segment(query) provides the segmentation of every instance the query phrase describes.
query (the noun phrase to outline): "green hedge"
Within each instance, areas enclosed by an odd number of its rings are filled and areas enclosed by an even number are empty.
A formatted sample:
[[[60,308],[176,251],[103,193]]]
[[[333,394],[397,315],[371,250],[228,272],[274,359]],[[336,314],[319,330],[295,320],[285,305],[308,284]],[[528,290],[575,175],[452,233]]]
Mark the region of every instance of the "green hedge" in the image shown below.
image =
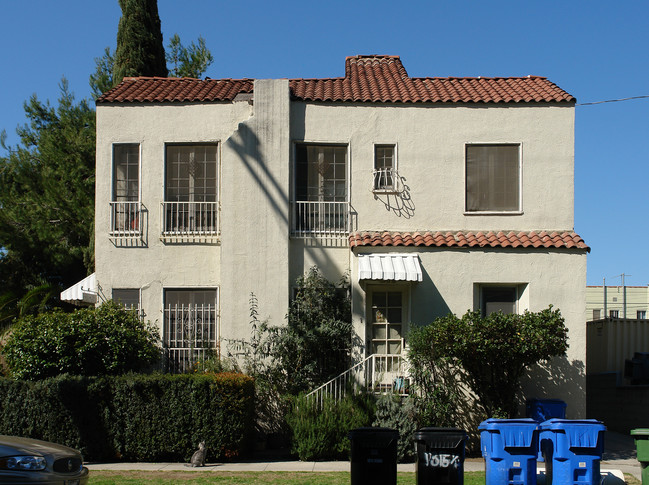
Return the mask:
[[[0,434],[26,436],[64,444],[80,450],[87,461],[123,460],[128,461],[188,461],[200,441],[205,441],[208,449],[207,461],[230,459],[246,452],[249,437],[254,425],[254,380],[239,374],[218,374],[172,375],[130,375],[100,378],[64,376],[33,382],[0,379]]]

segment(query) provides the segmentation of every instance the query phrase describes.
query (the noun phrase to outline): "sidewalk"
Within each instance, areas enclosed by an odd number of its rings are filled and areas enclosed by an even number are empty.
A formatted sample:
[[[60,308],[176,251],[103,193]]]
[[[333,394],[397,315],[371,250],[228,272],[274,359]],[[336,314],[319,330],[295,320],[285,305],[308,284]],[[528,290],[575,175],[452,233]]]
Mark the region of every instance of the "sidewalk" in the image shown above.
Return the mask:
[[[319,472],[340,471],[349,472],[351,464],[347,461],[311,462],[276,460],[278,461],[251,461],[236,463],[211,463],[203,467],[189,467],[181,463],[94,463],[86,464],[89,470],[138,471],[219,471],[235,472],[254,471],[286,471]],[[621,483],[622,473],[628,473],[641,480],[641,468],[639,463],[636,459],[635,445],[632,437],[606,431],[605,439],[605,450],[601,463],[601,470],[607,484]],[[480,458],[467,458],[464,463],[464,468],[466,472],[480,471],[484,472],[485,468],[484,460]],[[415,463],[397,465],[398,472],[415,472]],[[544,471],[543,463],[539,463],[538,470]]]

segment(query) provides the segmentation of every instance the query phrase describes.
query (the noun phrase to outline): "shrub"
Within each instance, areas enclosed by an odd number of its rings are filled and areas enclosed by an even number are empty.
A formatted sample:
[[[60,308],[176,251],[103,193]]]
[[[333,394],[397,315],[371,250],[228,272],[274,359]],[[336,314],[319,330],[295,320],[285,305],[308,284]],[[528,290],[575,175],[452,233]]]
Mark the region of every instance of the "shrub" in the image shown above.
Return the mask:
[[[287,326],[270,327],[262,322],[261,327],[262,338],[260,344],[264,354],[269,360],[266,376],[280,392],[296,395],[300,392],[311,390],[346,370],[349,366],[352,344],[351,304],[345,281],[340,288],[330,282],[314,267],[296,282],[297,294],[290,304],[287,317]]]
[[[461,378],[475,394],[488,416],[514,417],[517,409],[516,396],[524,371],[532,365],[564,354],[567,349],[567,330],[560,312],[550,307],[540,312],[534,313],[527,311],[523,315],[495,313],[483,317],[480,312],[470,311],[460,318],[452,315],[435,320],[431,325],[418,329],[410,335],[410,355],[413,363],[418,366],[432,362],[438,367],[440,362],[447,361],[447,367],[462,370]]]
[[[374,405],[374,397],[369,395],[348,396],[339,401],[326,397],[320,405],[313,400],[308,400],[302,395],[295,399],[293,407],[287,418],[289,424],[293,432],[293,450],[302,461],[348,459],[350,450],[349,431],[355,428],[369,426],[373,422],[375,410]]]
[[[415,455],[415,451],[413,439],[413,434],[418,430],[417,419],[417,411],[414,400],[411,397],[405,398],[395,394],[384,394],[379,397],[376,402],[376,416],[372,426],[391,428],[399,431],[399,441],[397,449],[397,458],[399,462],[410,462],[414,461]]]
[[[251,378],[238,374],[169,375],[131,375],[98,378],[90,377],[60,376],[35,382],[0,379],[0,428],[4,434],[25,436],[64,444],[81,450],[87,460],[103,460],[188,461],[200,441],[206,441],[209,460],[232,458],[246,452],[248,436],[253,428],[254,414],[254,383]]]
[[[83,309],[70,313],[65,313],[59,310],[23,318],[17,321],[7,342],[2,351],[12,377],[19,379],[41,379],[66,373],[86,376],[115,375],[144,370],[159,360],[158,333],[150,324],[142,322],[136,314],[113,302],[107,302],[97,308]]]

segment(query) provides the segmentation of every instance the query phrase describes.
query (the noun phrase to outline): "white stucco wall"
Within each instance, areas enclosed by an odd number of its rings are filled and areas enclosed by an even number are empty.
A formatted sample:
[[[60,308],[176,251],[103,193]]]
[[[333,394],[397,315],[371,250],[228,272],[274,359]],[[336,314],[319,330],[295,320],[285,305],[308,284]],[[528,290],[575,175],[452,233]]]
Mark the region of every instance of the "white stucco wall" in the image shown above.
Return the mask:
[[[293,141],[348,144],[351,167],[351,201],[353,209],[358,212],[358,230],[396,230],[401,231],[424,230],[572,230],[574,207],[574,106],[497,105],[344,105],[295,103],[291,104],[291,137]],[[478,215],[465,213],[465,145],[473,143],[512,143],[521,145],[522,159],[522,215]],[[398,171],[409,186],[412,210],[397,210],[403,203],[392,196],[388,202],[393,209],[386,207],[384,195],[375,200],[372,190],[374,155],[374,144],[396,144]]]
[[[252,106],[245,102],[196,105],[97,105],[96,201],[95,208],[95,269],[103,298],[111,298],[112,288],[140,288],[143,308],[149,320],[162,325],[163,288],[218,288],[221,280],[220,245],[165,244],[160,240],[161,228],[161,203],[164,199],[165,143],[200,142],[218,142],[220,153],[223,144],[237,128],[239,122],[252,116]],[[140,145],[140,174],[141,200],[146,209],[143,240],[115,243],[109,238],[110,216],[109,204],[112,192],[112,151],[114,143],[136,143]]]
[[[407,314],[410,326],[430,324],[435,318],[451,313],[461,316],[468,310],[479,310],[478,295],[480,284],[519,285],[525,289],[519,301],[518,310],[541,311],[551,305],[560,310],[569,331],[569,348],[565,357],[557,358],[549,369],[534,369],[524,380],[522,397],[555,398],[566,400],[570,418],[585,417],[585,381],[586,341],[585,308],[586,253],[564,250],[467,249],[455,248],[400,248],[357,248],[354,254],[386,252],[394,252],[418,255],[423,271],[423,282],[400,283],[409,289]],[[382,282],[366,281],[358,282],[357,277],[353,282],[354,328],[363,341],[368,342],[365,308],[366,288]],[[352,258],[352,274],[357,275],[358,257]]]

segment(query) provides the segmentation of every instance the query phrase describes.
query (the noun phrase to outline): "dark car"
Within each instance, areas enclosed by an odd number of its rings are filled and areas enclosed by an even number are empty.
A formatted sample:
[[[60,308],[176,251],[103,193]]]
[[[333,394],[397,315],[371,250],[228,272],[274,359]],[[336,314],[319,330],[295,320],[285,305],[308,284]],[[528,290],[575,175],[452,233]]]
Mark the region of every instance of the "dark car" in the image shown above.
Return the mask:
[[[83,466],[83,457],[78,451],[58,444],[26,438],[0,435],[0,484],[19,484],[30,483],[60,485],[80,485],[88,483],[88,469]]]

